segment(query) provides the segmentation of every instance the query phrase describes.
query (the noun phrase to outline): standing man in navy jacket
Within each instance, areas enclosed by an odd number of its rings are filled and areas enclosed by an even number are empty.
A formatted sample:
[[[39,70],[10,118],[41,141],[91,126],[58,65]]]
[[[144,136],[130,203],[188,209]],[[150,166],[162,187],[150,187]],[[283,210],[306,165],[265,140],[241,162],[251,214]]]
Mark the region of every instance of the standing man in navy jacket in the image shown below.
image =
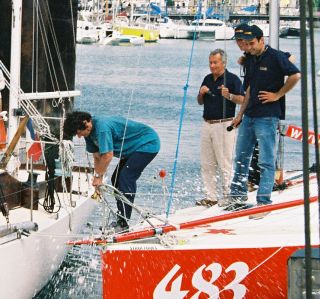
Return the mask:
[[[290,62],[287,56],[282,52],[265,45],[262,30],[256,26],[251,26],[250,30],[244,33],[244,37],[247,41],[247,51],[251,54],[248,64],[250,68],[248,79],[248,86],[244,101],[238,114],[232,122],[233,127],[239,127],[236,149],[236,159],[234,175],[231,186],[228,209],[239,208],[247,199],[247,180],[250,162],[255,144],[258,142],[260,151],[258,164],[261,172],[259,188],[257,194],[257,205],[263,205],[272,203],[270,198],[274,183],[275,169],[276,135],[279,119],[282,115],[281,98],[294,87],[300,78],[300,72],[295,65]],[[288,76],[286,80],[284,76]],[[261,215],[257,215],[257,219]]]
[[[230,124],[235,114],[236,104],[242,104],[244,97],[244,93],[240,78],[226,69],[226,53],[221,49],[216,49],[209,54],[209,66],[211,73],[206,76],[201,85],[197,98],[198,104],[204,106],[203,113],[203,122],[201,132],[201,172],[205,188],[206,198],[198,201],[197,204],[210,206],[216,204],[219,198],[224,198],[228,195],[232,172],[233,157],[235,138],[235,132],[227,132],[226,129]],[[221,185],[223,194],[221,197],[217,192],[219,184]]]

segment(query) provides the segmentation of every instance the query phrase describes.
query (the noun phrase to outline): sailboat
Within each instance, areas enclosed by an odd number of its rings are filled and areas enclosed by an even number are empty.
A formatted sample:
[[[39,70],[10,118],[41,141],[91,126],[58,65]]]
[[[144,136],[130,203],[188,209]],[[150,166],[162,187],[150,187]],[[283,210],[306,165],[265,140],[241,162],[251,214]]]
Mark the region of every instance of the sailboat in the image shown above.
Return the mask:
[[[104,298],[241,298],[311,298],[312,294],[316,295],[319,291],[319,194],[318,173],[305,167],[304,171],[284,172],[283,190],[275,190],[272,195],[273,205],[228,212],[217,206],[209,207],[192,207],[158,215],[153,215],[134,207],[144,221],[136,226],[131,226],[130,231],[121,234],[107,233],[87,240],[69,241],[74,245],[88,244],[101,245],[102,269]],[[309,135],[304,130],[299,132],[293,128],[284,133],[292,138],[304,136],[304,144],[309,140],[319,140],[314,132]],[[110,185],[101,187],[103,199],[107,205],[114,191]],[[270,213],[261,219],[249,219],[250,216],[266,212]],[[249,202],[254,203],[256,195],[253,191],[249,196]],[[164,177],[166,173],[162,172],[158,175]],[[313,284],[309,282],[314,275]]]
[[[151,22],[150,19],[150,9],[149,7],[148,17],[145,23],[141,18],[142,23],[133,22],[134,6],[133,2],[131,2],[130,24],[130,25],[119,24],[115,24],[113,29],[117,31],[121,34],[127,36],[133,36],[142,37],[146,43],[153,42],[157,42],[159,39],[159,28],[156,24]]]
[[[55,51],[48,48],[52,41],[58,51],[65,44],[58,39],[55,31],[59,26],[53,16],[56,11],[47,1],[35,2],[31,10],[36,13],[37,25],[31,23],[32,18],[28,18],[29,7],[22,4],[22,0],[14,0],[12,4],[2,2],[2,12],[12,8],[10,72],[8,68],[9,62],[0,60],[0,68],[4,75],[3,80],[5,86],[4,97],[9,93],[9,105],[4,105],[8,112],[8,144],[0,156],[0,230],[0,266],[2,273],[0,281],[0,298],[22,299],[31,298],[39,292],[58,268],[69,249],[64,243],[72,236],[79,233],[82,226],[95,208],[94,201],[87,196],[90,191],[90,173],[70,167],[72,160],[72,149],[69,142],[63,140],[61,132],[63,128],[63,116],[74,96],[80,95],[78,91],[59,89],[60,73],[54,66]],[[26,125],[38,137],[31,141],[39,146],[33,147],[42,153],[27,150],[30,141],[24,138]],[[72,87],[74,79],[74,65],[61,76],[66,86]],[[42,38],[43,43],[34,42],[44,51],[32,49],[29,53],[30,36],[35,37],[39,34]],[[69,26],[64,26],[63,35],[68,36],[66,30],[75,30],[76,26],[70,22],[72,14],[77,11],[71,8],[63,12],[68,13]],[[50,90],[43,90],[47,87],[44,80],[47,76],[56,79]],[[37,33],[21,32],[22,20],[30,20],[24,24],[23,28],[37,28]],[[32,77],[32,92],[23,92],[22,87],[29,89],[28,81]],[[58,54],[60,70],[64,67],[64,57]],[[43,163],[35,162],[35,158],[44,154]],[[38,111],[45,102],[45,110],[51,113],[45,116],[44,111]],[[37,57],[36,63],[27,61],[30,56]],[[67,64],[72,65],[72,55],[68,55]],[[45,64],[41,64],[41,56],[48,59]],[[59,12],[59,20],[66,21]],[[2,38],[4,46],[8,39]],[[54,116],[53,111],[59,114]],[[21,47],[21,39],[24,43]],[[1,53],[5,52],[3,47]]]
[[[223,20],[213,19],[208,18],[206,19],[200,19],[198,22],[197,20],[193,21],[190,25],[189,32],[189,38],[192,39],[193,37],[194,32],[196,32],[199,39],[206,40],[219,40],[232,39],[234,36],[234,29],[231,27],[226,25],[226,24]]]

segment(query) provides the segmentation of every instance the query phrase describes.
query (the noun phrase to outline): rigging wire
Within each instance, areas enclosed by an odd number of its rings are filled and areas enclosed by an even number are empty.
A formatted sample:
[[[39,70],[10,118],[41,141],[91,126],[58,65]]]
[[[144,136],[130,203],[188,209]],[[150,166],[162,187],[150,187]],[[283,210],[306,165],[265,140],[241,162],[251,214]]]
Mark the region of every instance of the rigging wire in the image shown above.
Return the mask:
[[[168,220],[170,210],[173,198],[173,193],[175,185],[175,179],[176,175],[177,167],[179,152],[180,142],[182,129],[182,125],[184,116],[185,109],[187,97],[187,93],[189,85],[188,86],[191,70],[192,61],[193,55],[195,42],[197,34],[197,29],[199,25],[199,21],[201,16],[202,1],[199,1],[198,5],[198,9],[196,17],[196,25],[194,29],[193,36],[191,51],[189,59],[188,71],[187,76],[186,83],[183,89],[184,91],[183,99],[182,104],[180,115],[178,134],[176,149],[173,167],[170,188],[170,194],[167,205],[166,214],[166,219]]]
[[[52,55],[49,44],[45,26],[44,18],[42,14],[40,9],[38,7],[39,15],[39,23],[40,35],[42,40],[44,52],[47,62],[49,75],[51,80],[53,91],[56,91],[56,86],[58,86],[58,82],[57,75],[55,69],[52,65],[53,61]],[[55,87],[54,83],[55,81],[56,85]]]
[[[227,50],[227,46],[226,36],[227,26],[225,26],[224,29],[224,50],[223,48],[224,54],[223,61],[225,70],[224,72],[223,81],[224,87],[227,87],[227,80],[226,76],[228,59]],[[228,183],[228,179],[226,179],[226,176],[230,176],[228,177],[230,178],[232,174],[230,173],[224,173],[224,169],[226,169],[226,161],[224,158],[223,163],[223,169],[220,170],[222,188],[224,188],[226,183]],[[222,1],[223,7],[223,20],[226,25],[227,19],[227,12],[226,1]],[[229,99],[225,98],[223,98],[223,107],[222,119],[226,118],[226,104]],[[230,132],[224,130],[223,135],[223,141],[224,145],[227,139],[225,138],[226,134],[230,134]],[[234,132],[233,144],[233,150],[232,152],[234,153],[236,135]],[[224,197],[229,195],[223,192],[223,196],[222,200],[225,200]],[[229,144],[226,145],[229,146]]]
[[[62,60],[61,53],[59,49],[58,40],[57,41],[56,31],[55,31],[53,22],[50,8],[48,2],[46,2],[47,6],[48,16],[49,22],[49,26],[53,41],[60,68],[67,91],[69,90],[69,89],[65,72]],[[59,91],[59,84],[57,87]],[[53,62],[52,60],[52,64],[53,66]],[[71,8],[72,10],[72,7]]]
[[[76,29],[74,20],[73,11],[73,7],[72,0],[69,0],[70,6],[71,21],[72,25],[72,33],[73,37],[74,51],[76,51],[76,35],[75,31]]]
[[[315,155],[316,161],[315,170],[317,175],[318,195],[318,202],[320,203],[320,167],[319,148],[319,135],[317,109],[317,103],[316,72],[315,65],[316,67],[315,58],[315,48],[314,33],[313,10],[313,0],[308,0],[308,4],[309,12],[308,14],[310,18],[309,24],[310,36],[310,43],[311,65],[311,81],[312,93],[313,115],[313,120],[315,136]],[[319,207],[319,215],[320,213],[320,205],[319,203],[318,209]],[[319,219],[319,227],[320,225],[320,217]]]
[[[53,24],[49,3],[45,2],[42,7],[43,11],[42,11],[38,0],[34,0],[33,3],[36,16],[37,25],[33,24],[33,29],[37,33],[33,32],[33,50],[36,44],[36,50],[32,53],[36,52],[36,69],[38,69],[38,51],[39,47],[38,38],[38,28],[40,29],[40,33],[43,44],[43,46],[48,68],[48,72],[50,77],[53,90],[59,89],[58,77],[53,58],[53,53],[50,48],[49,43],[48,34],[50,32],[53,43],[57,59],[59,64],[66,89],[68,90],[68,85],[64,69],[55,31],[55,28]],[[44,204],[45,209],[52,213],[55,202],[54,194],[55,190],[55,186],[51,181],[51,187],[49,186],[46,193]],[[68,154],[64,151],[65,147],[62,143],[63,120],[65,112],[64,107],[64,101],[61,97],[58,101],[53,100],[52,105],[55,107],[62,103],[63,114],[60,123],[60,153]],[[70,172],[72,159],[65,159],[62,163],[62,184],[63,190],[67,192],[67,188],[65,178],[66,174]],[[48,17],[48,31],[43,13]],[[47,148],[47,151],[52,151],[56,145],[52,145]],[[51,169],[48,172],[54,177],[55,171]],[[52,167],[52,163],[47,164],[44,158],[48,170],[50,164]],[[32,68],[34,65],[34,55],[32,55],[33,58],[32,63]],[[61,159],[66,158],[66,155],[61,155]],[[72,5],[71,7],[71,15],[72,13]],[[36,34],[36,41],[34,40]],[[37,89],[37,83],[36,85],[36,91]],[[51,155],[53,159],[56,159]],[[60,202],[59,196],[58,201]],[[67,156],[70,157],[70,154]]]
[[[134,96],[134,86],[131,90],[129,104],[126,117],[126,121],[123,135],[120,150],[119,159],[119,163],[117,167],[116,168],[115,181],[114,179],[115,185],[117,185],[118,175],[119,175],[120,161],[121,161],[124,144],[127,128],[130,114]],[[136,76],[137,74],[139,69],[138,67],[140,66],[141,54],[142,50],[140,50],[139,53],[137,63],[137,71]],[[143,48],[141,47],[140,47],[141,49]]]
[[[309,175],[309,151],[308,142],[307,138],[303,138],[302,142],[303,156],[303,169],[304,189],[303,187],[304,195],[304,203],[305,247],[305,265],[306,273],[305,271],[306,289],[306,298],[312,298],[312,269],[311,256],[310,213],[310,203],[309,198],[310,198]],[[308,73],[307,66],[307,46],[306,17],[306,0],[300,0],[300,26],[301,34],[300,40],[301,78],[301,105],[302,113],[301,111],[302,126],[303,136],[308,136],[308,131],[309,127],[308,122],[308,82],[307,77]],[[309,21],[312,22],[312,17]]]

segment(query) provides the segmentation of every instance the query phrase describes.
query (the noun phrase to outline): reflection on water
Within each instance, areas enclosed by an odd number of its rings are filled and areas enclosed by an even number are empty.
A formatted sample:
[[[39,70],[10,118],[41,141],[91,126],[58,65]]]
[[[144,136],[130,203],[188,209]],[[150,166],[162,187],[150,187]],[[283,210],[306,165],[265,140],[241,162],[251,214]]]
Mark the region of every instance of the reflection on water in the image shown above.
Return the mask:
[[[75,103],[75,109],[88,111],[94,114],[120,115],[144,122],[155,128],[159,134],[162,144],[160,153],[144,172],[139,181],[136,204],[163,211],[162,195],[155,203],[151,191],[156,194],[162,194],[162,182],[157,176],[159,169],[167,169],[166,185],[170,185],[171,171],[175,155],[181,106],[185,88],[187,88],[187,102],[183,125],[177,170],[173,209],[193,205],[194,200],[202,196],[199,159],[202,107],[197,104],[196,97],[200,85],[204,76],[209,73],[208,62],[208,53],[215,48],[225,49],[228,55],[228,70],[239,75],[239,67],[236,62],[241,54],[234,41],[196,42],[194,52],[188,86],[186,84],[192,41],[186,40],[161,40],[158,44],[135,47],[90,46],[78,45],[77,64],[77,84],[83,95]],[[73,248],[51,281],[36,298],[101,298],[101,282],[99,248],[84,246]],[[301,124],[301,116],[300,85],[287,96],[287,123]],[[286,140],[285,159],[284,163],[287,169],[298,169],[302,168],[301,143],[291,140]],[[300,63],[299,50],[299,40],[280,39],[280,48],[296,56],[298,67]],[[103,222],[103,212],[102,207],[92,216],[91,220],[96,233]],[[82,161],[86,159],[84,151],[79,150],[78,159]],[[89,233],[89,229],[84,226],[83,233]],[[314,161],[312,152],[310,161]],[[319,52],[320,45],[316,43],[317,47]],[[111,169],[115,166],[114,160]],[[319,37],[318,31],[315,39]],[[109,176],[113,172],[109,170]]]

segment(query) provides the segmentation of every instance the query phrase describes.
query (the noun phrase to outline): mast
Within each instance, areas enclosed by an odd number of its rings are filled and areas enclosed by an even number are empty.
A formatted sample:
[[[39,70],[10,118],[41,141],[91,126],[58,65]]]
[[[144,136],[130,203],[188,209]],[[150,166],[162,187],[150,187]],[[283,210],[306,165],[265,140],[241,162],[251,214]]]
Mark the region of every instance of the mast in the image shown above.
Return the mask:
[[[9,109],[8,113],[9,117],[8,135],[8,139],[10,142],[13,138],[18,128],[18,118],[16,114],[19,104],[20,77],[21,63],[21,35],[22,13],[22,0],[12,0],[12,21],[11,44],[10,71],[11,76],[10,85],[11,85],[9,97]],[[14,162],[11,158],[7,168],[9,172],[14,170]]]
[[[272,48],[277,49],[279,49],[279,30],[274,30],[274,28],[279,28],[280,12],[279,0],[271,0],[270,2],[269,21],[269,44]]]
[[[280,9],[279,0],[270,0],[269,23],[269,45],[273,48],[279,50],[279,30],[275,30],[275,28],[279,28],[280,22]],[[281,185],[283,182],[283,172],[284,150],[284,137],[279,133],[279,140],[277,154],[276,169],[275,178],[276,184]],[[284,129],[280,119],[279,124],[279,130],[280,132]]]

